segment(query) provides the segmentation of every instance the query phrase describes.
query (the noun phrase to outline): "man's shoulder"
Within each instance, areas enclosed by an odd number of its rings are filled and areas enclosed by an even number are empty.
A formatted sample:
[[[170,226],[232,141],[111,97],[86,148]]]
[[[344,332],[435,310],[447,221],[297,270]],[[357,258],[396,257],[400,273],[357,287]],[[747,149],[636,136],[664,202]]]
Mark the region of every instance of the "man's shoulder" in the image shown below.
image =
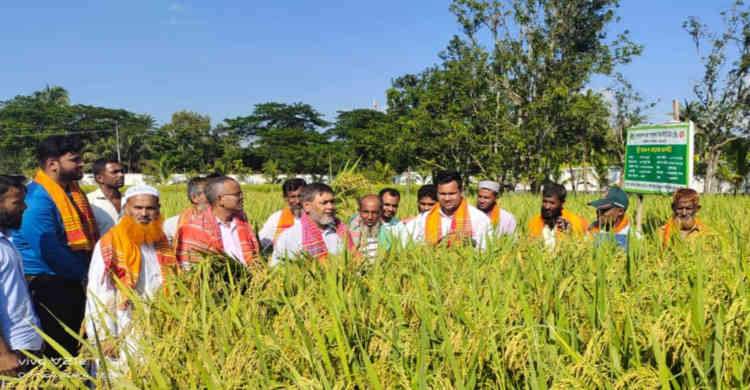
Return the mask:
[[[86,194],[87,197],[90,202],[94,200],[104,197],[103,191],[102,193],[101,188],[97,187],[97,189],[93,191]]]
[[[468,207],[469,214],[471,219],[476,221],[478,222],[482,222],[491,223],[490,219],[485,213],[474,206],[472,205],[467,205]]]
[[[510,212],[503,208],[499,208],[500,215],[501,219],[505,217],[511,218],[515,220],[515,216]]]
[[[34,181],[32,181],[27,187],[26,202],[46,202],[53,203],[51,196],[47,192],[41,185]]]
[[[266,220],[269,221],[280,218],[281,214],[283,213],[283,209],[275,211],[271,214],[270,215]]]

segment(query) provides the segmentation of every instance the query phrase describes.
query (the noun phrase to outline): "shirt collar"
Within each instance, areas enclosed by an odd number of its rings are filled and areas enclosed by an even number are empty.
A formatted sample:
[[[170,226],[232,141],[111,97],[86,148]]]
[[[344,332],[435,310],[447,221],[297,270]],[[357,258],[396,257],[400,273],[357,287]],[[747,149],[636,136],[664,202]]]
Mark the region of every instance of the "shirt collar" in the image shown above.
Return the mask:
[[[236,222],[234,216],[231,221],[227,224],[222,221],[218,218],[216,218],[216,220],[219,226],[222,227],[222,226],[230,229],[230,230],[235,228],[236,226]]]
[[[104,194],[100,187],[98,187],[93,193],[93,194],[97,199],[102,200],[108,200],[106,196]]]

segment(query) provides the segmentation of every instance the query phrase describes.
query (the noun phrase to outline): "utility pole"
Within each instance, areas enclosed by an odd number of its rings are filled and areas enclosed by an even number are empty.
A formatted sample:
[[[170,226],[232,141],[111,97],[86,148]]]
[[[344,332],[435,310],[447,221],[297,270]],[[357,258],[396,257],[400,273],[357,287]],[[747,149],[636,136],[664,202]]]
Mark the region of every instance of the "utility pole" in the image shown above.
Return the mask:
[[[119,140],[119,121],[116,120],[115,130],[116,136],[116,143],[117,159],[118,163],[121,163],[120,143]]]

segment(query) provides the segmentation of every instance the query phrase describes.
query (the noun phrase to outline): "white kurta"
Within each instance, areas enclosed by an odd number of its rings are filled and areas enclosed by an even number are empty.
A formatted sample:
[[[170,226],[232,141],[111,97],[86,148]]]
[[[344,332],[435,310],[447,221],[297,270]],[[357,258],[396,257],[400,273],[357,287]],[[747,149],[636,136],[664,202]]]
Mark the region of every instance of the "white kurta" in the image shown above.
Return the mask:
[[[477,248],[481,250],[485,249],[488,236],[492,231],[491,221],[487,215],[475,207],[467,204],[472,227],[472,240],[477,243]],[[424,242],[426,221],[430,212],[424,212],[414,219],[410,221],[399,230],[399,235],[402,243],[405,244],[411,241],[418,243]],[[441,224],[441,234],[443,237],[449,233],[453,217],[445,215],[440,208]]]
[[[180,214],[178,214],[166,219],[163,223],[162,229],[170,243],[174,243],[174,239],[176,235],[177,231],[177,227],[179,220]]]
[[[87,198],[91,207],[95,219],[97,223],[97,228],[99,233],[99,237],[101,237],[113,227],[116,225],[120,218],[120,216],[115,207],[104,194],[100,187],[96,190],[87,194]]]
[[[88,277],[86,308],[86,329],[89,340],[94,340],[94,326],[100,339],[118,336],[126,329],[131,320],[129,307],[123,310],[119,308],[122,296],[115,283],[110,276],[105,277],[105,266],[101,251],[100,243],[96,243],[89,268]],[[153,244],[145,244],[140,246],[142,260],[139,278],[135,287],[135,292],[139,295],[151,298],[156,291],[162,284],[162,273],[157,257],[157,253]],[[133,337],[127,336],[126,344],[132,354],[134,348]]]
[[[301,223],[296,223],[281,233],[277,239],[269,266],[273,266],[279,263],[285,258],[292,258],[296,256],[304,250],[302,243],[302,228]],[[342,252],[344,248],[344,244],[334,228],[330,226],[322,231],[323,238],[329,254],[334,255]]]
[[[280,219],[282,214],[283,210],[280,210],[270,215],[258,233],[260,244],[262,249],[271,248],[273,245],[273,239]],[[299,218],[295,217],[295,224],[298,224]]]

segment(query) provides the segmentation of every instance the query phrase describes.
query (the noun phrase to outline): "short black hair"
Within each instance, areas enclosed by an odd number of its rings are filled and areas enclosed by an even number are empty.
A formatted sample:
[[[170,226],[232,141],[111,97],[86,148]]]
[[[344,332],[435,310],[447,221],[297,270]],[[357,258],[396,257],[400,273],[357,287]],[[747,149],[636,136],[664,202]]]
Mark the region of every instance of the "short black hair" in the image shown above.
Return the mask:
[[[228,176],[219,176],[208,179],[204,189],[209,204],[213,206],[218,198],[219,192],[223,189],[223,185],[228,181],[233,181],[235,180]]]
[[[332,188],[324,183],[311,183],[302,187],[301,196],[302,201],[313,201],[317,195],[325,193],[335,194]]]
[[[545,197],[550,197],[554,196],[562,203],[564,203],[566,198],[567,192],[564,186],[554,182],[548,182],[543,185],[542,196]]]
[[[83,144],[79,136],[74,136],[52,135],[42,140],[37,146],[37,159],[41,167],[44,167],[44,163],[50,158],[56,159],[68,153],[79,154],[83,148]]]
[[[434,182],[436,186],[439,185],[446,184],[450,183],[454,181],[458,183],[459,190],[463,189],[461,176],[455,171],[444,171],[446,170],[437,172],[434,176]]]
[[[26,188],[25,184],[26,179],[24,176],[10,175],[0,175],[0,197],[2,197],[13,188],[18,189],[25,194],[26,192]]]
[[[437,188],[435,185],[431,184],[426,184],[428,185],[423,185],[418,191],[417,196],[417,200],[418,200],[425,197],[429,197],[434,200],[437,201]]]
[[[190,179],[187,184],[187,196],[189,201],[193,204],[192,196],[202,194],[200,193],[205,193],[205,187],[209,179],[205,177],[198,176]]]
[[[386,194],[391,195],[389,196],[400,198],[400,194],[399,191],[393,188],[384,188],[379,192],[378,197],[382,200],[383,195]]]
[[[111,158],[100,158],[95,161],[92,166],[92,172],[94,176],[98,175],[103,172],[106,168],[106,165],[112,163],[120,164],[121,163],[116,160]]]
[[[293,178],[287,180],[282,184],[282,188],[283,196],[287,196],[289,192],[295,191],[307,184],[306,183],[305,180],[300,178]]]

